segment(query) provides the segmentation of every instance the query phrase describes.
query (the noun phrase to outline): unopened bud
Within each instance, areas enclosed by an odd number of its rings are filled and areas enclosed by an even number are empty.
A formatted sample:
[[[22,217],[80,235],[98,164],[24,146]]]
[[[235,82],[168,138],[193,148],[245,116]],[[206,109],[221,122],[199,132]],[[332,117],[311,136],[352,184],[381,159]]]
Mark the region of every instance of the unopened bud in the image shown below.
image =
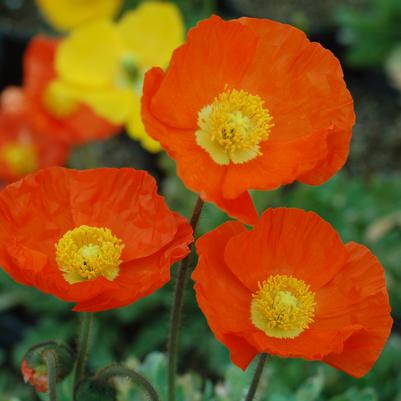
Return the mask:
[[[24,356],[21,365],[21,371],[25,382],[31,384],[39,392],[46,392],[48,389],[48,370],[45,356],[46,352],[53,352],[56,360],[56,376],[57,382],[61,381],[72,371],[74,362],[74,353],[68,346],[57,342],[50,341],[35,345],[28,350]]]

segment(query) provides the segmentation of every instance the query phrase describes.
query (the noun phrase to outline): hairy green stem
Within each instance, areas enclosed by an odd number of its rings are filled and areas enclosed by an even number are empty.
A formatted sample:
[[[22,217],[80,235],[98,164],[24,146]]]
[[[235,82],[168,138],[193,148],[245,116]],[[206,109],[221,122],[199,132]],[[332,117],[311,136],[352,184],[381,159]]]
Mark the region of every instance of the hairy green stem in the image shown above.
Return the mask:
[[[57,390],[56,386],[57,378],[57,356],[53,350],[47,349],[43,354],[43,358],[46,362],[48,374],[48,391],[49,401],[57,401]]]
[[[267,357],[267,355],[265,354],[261,354],[259,358],[253,378],[253,379],[249,388],[245,401],[253,401],[255,396],[260,379],[264,368]]]
[[[175,287],[174,298],[172,307],[168,343],[168,401],[175,401],[176,374],[177,366],[177,361],[179,329],[183,304],[184,289],[186,284],[191,251],[186,258],[182,260],[179,269]],[[195,236],[196,229],[204,204],[203,200],[199,196],[193,211],[190,223]],[[190,249],[192,250],[193,245],[192,243]]]
[[[160,398],[156,390],[150,382],[141,374],[132,369],[129,368],[122,365],[112,365],[107,367],[106,367],[97,373],[95,380],[107,382],[109,380],[114,377],[126,377],[130,378],[133,382],[141,387],[146,393],[151,401],[160,401]]]
[[[74,385],[74,389],[78,382],[85,376],[85,372],[88,355],[90,346],[92,330],[93,322],[93,313],[81,313],[80,316],[80,324],[81,322],[78,344],[76,364],[75,370]]]

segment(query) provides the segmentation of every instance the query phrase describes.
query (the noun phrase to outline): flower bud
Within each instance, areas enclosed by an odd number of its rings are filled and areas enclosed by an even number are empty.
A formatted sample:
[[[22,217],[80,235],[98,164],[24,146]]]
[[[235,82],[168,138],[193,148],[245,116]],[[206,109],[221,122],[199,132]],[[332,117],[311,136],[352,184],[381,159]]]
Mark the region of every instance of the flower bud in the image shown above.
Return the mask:
[[[21,365],[21,371],[25,382],[31,384],[39,392],[47,392],[48,388],[48,370],[45,356],[46,352],[53,352],[56,359],[56,376],[57,382],[61,381],[72,371],[74,362],[74,352],[66,345],[52,341],[40,343],[35,345],[28,350],[24,356]]]
[[[25,383],[29,383],[35,387],[36,391],[41,392],[47,392],[48,388],[48,378],[47,369],[46,365],[42,364],[35,367],[36,368],[31,368],[28,363],[26,359],[23,359],[21,366],[21,370]]]

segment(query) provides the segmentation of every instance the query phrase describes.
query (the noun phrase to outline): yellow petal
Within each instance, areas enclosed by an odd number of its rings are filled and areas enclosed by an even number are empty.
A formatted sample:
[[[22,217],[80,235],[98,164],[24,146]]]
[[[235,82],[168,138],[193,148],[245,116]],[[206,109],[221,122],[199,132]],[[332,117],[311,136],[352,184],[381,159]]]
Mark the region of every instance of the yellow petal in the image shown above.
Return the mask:
[[[77,106],[76,96],[73,91],[61,82],[54,79],[47,87],[44,93],[43,99],[43,103],[47,110],[52,114],[57,117],[62,118],[68,116],[76,110]]]
[[[129,89],[109,89],[111,90],[99,91],[93,91],[87,92],[83,91],[79,93],[76,92],[78,98],[84,103],[91,107],[95,113],[107,120],[111,123],[117,125],[127,124],[133,105],[133,91]]]
[[[67,31],[94,20],[104,18],[110,18],[116,15],[116,14],[122,6],[123,0],[36,0],[38,6],[48,21],[56,30]]]
[[[138,63],[141,68],[146,68],[152,66],[159,66],[163,67],[168,64],[172,51],[182,43],[184,38],[184,26],[183,21],[177,6],[171,3],[159,1],[147,1],[138,6],[136,10],[127,13],[123,16],[118,25],[120,30],[121,35],[125,42],[128,51],[133,53],[137,57]]]
[[[149,136],[146,132],[141,118],[140,111],[140,99],[137,95],[134,99],[133,107],[126,127],[128,135],[132,138],[141,142],[142,146],[148,151],[152,153],[157,153],[162,149],[160,144]]]
[[[83,88],[97,88],[101,87],[106,88],[114,85],[114,80],[119,70],[119,63],[122,53],[122,45],[120,37],[114,24],[111,21],[101,20],[82,27],[75,30],[65,39],[61,43],[57,51],[56,58],[56,69],[61,79],[70,85],[79,86]]]

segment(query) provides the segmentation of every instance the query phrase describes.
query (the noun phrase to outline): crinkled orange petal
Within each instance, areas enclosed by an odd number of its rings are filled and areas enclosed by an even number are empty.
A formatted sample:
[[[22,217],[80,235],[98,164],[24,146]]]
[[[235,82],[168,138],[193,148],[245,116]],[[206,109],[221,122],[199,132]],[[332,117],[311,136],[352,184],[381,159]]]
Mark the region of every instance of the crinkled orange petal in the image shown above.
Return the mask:
[[[245,370],[255,357],[258,353],[258,350],[252,346],[242,337],[232,334],[224,334],[222,342],[229,348],[230,352],[230,358],[233,363],[237,366],[244,370]]]
[[[343,348],[344,342],[356,333],[364,328],[358,323],[341,326],[333,326],[329,328],[321,328],[317,323],[312,325],[298,336],[292,339],[282,339],[269,337],[263,332],[259,330],[254,330],[247,338],[251,346],[255,347],[260,352],[267,353],[287,358],[301,358],[312,361],[321,360],[331,352],[340,352]],[[333,299],[333,304],[337,301]]]
[[[251,292],[241,284],[225,265],[223,250],[228,238],[244,232],[245,228],[238,222],[228,222],[202,237],[196,242],[196,247],[199,258],[198,264],[192,276],[195,283],[196,298],[201,309],[208,321],[210,327],[218,339],[229,348],[235,359],[241,361],[242,366],[245,360],[249,363],[256,352],[249,344],[242,350],[243,341],[236,334],[252,329],[249,317],[249,306],[251,298]]]
[[[151,103],[151,112],[168,126],[184,129],[196,129],[198,112],[205,106],[211,103],[218,94],[224,91],[225,87],[235,87],[247,72],[253,57],[258,38],[250,29],[235,21],[225,22],[216,15],[199,23],[196,28],[190,30],[188,34],[187,43],[174,51],[172,61],[160,86],[154,96]]]
[[[267,210],[252,231],[246,232],[231,239],[227,244],[224,253],[227,265],[242,283],[254,293],[258,288],[258,282],[263,282],[269,275],[280,274],[292,275],[307,282],[313,291],[320,288],[330,280],[342,267],[347,257],[347,253],[341,240],[331,225],[323,220],[313,212],[308,212],[298,209],[277,208]]]
[[[255,31],[261,38],[256,51],[254,62],[241,84],[245,90],[261,94],[274,119],[275,125],[270,134],[270,141],[279,147],[283,140],[283,153],[287,151],[286,141],[307,136],[314,132],[319,132],[310,141],[318,148],[326,147],[327,151],[319,154],[311,147],[299,150],[303,153],[301,168],[294,171],[292,176],[302,182],[314,185],[319,185],[328,179],[344,165],[348,155],[352,127],[355,121],[352,98],[344,82],[341,66],[335,56],[317,43],[309,42],[303,32],[293,27],[268,20],[242,18],[240,21]],[[262,176],[259,183],[254,183],[255,189],[263,185],[267,178]],[[303,162],[308,157],[315,160],[314,166]],[[266,172],[273,171],[275,177],[276,171],[268,168]]]
[[[0,264],[17,282],[36,287],[43,292],[52,294],[65,301],[78,303],[77,310],[105,310],[125,305],[156,290],[168,281],[170,265],[188,255],[188,245],[192,240],[192,230],[187,221],[168,209],[162,197],[157,194],[155,180],[145,172],[132,169],[100,169],[79,171],[60,168],[48,168],[8,186],[0,194]],[[119,274],[112,282],[103,277],[70,285],[64,278],[55,259],[55,245],[66,232],[82,225],[108,228],[125,244]]]
[[[265,19],[243,18],[238,20],[254,31],[260,37],[252,64],[240,84],[242,88],[252,93],[257,93],[265,99],[265,104],[273,117],[275,125],[271,132],[271,140],[285,140],[295,138],[328,128],[332,126],[339,128],[351,130],[355,118],[352,99],[343,79],[343,73],[339,61],[329,50],[325,49],[318,43],[309,41],[303,32],[292,26]]]
[[[9,237],[7,245],[4,250],[3,257],[11,263],[9,264],[16,264],[19,266],[19,270],[14,272],[10,272],[7,267],[8,263],[4,269],[9,273],[13,273],[16,281],[22,284],[28,284],[36,281],[36,275],[41,274],[48,261],[48,257],[42,253],[29,248],[23,245],[14,237]]]
[[[175,236],[177,228],[174,215],[169,212],[163,198],[157,194],[156,180],[147,173],[128,168],[121,169],[107,168],[88,170],[83,174],[78,171],[70,171],[64,179],[68,181],[73,220],[76,226],[90,223],[91,225],[110,227],[115,235],[126,243],[123,253],[123,257],[125,261],[142,258],[151,254],[165,245]]]
[[[333,173],[341,169],[346,161],[348,156],[351,138],[351,130],[345,130],[341,128],[334,128],[329,130],[326,141],[327,143],[327,153],[326,157],[319,161],[313,169],[305,173],[300,175],[298,180],[303,183],[313,185],[319,185],[330,179]]]
[[[339,292],[349,299],[349,309],[348,314],[340,315],[339,311],[332,311],[338,315],[338,321],[342,320],[355,321],[362,325],[363,329],[353,335],[345,341],[343,349],[339,352],[329,354],[323,360],[336,368],[342,370],[355,377],[361,377],[369,371],[379,356],[390,333],[392,325],[392,320],[390,316],[390,306],[385,284],[383,269],[374,255],[364,246],[354,243],[350,243],[346,245],[349,254],[349,258],[344,268],[327,287],[326,300],[328,304],[333,295]]]
[[[214,163],[202,149],[199,153],[199,148],[195,141],[193,132],[189,130],[183,130],[167,127],[163,124],[152,114],[150,102],[153,94],[157,89],[164,75],[163,71],[159,68],[153,68],[145,75],[148,82],[142,98],[142,117],[150,135],[157,134],[166,145],[166,149],[170,156],[177,160],[177,172],[180,177],[188,188],[200,194],[203,199],[214,203],[230,215],[236,217],[249,224],[253,224],[257,218],[257,213],[250,196],[246,191],[235,196],[229,199],[224,197],[221,192],[221,188],[224,182],[224,177],[226,169]],[[176,141],[176,145],[170,147],[168,144]],[[207,181],[204,177],[208,177]],[[177,142],[175,138],[179,139]]]
[[[260,157],[243,164],[236,165],[231,164],[225,168],[226,172],[221,190],[224,197],[230,198],[234,197],[250,188],[258,190],[272,190],[282,185],[291,183],[303,172],[307,172],[317,164],[317,160],[327,155],[328,151],[326,140],[327,133],[317,132],[310,135],[291,140],[277,141],[272,140],[264,142],[261,147],[261,152],[269,157]],[[302,159],[302,163],[298,162]]]

